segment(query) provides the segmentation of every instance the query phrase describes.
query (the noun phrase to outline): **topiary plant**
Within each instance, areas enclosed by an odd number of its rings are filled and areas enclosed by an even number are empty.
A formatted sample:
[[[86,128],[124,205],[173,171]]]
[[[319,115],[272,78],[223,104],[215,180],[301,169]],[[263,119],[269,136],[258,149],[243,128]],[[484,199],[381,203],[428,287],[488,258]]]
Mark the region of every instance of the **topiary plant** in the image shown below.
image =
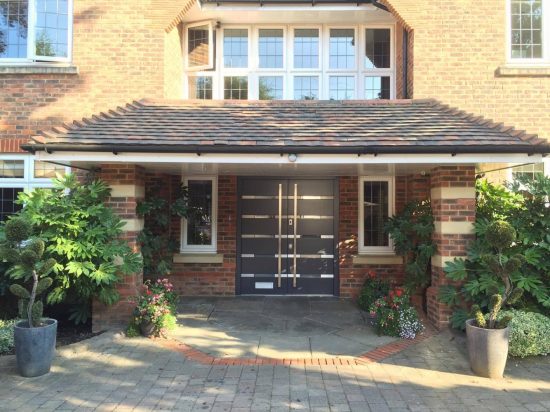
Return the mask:
[[[499,312],[505,304],[513,304],[519,300],[523,293],[523,289],[513,286],[511,275],[520,268],[525,259],[523,255],[518,254],[508,257],[503,253],[505,249],[511,248],[516,239],[516,231],[509,223],[500,220],[491,223],[488,227],[485,236],[488,243],[497,253],[483,255],[482,260],[491,271],[501,279],[504,285],[504,289],[501,294],[497,293],[492,295],[489,302],[489,313],[485,316],[478,305],[472,305],[472,314],[478,327],[491,329],[500,328],[505,328],[511,320],[511,316],[506,316],[499,318]]]
[[[42,293],[52,285],[52,279],[48,275],[52,270],[56,262],[52,259],[42,260],[45,248],[44,242],[40,239],[29,239],[33,228],[28,221],[19,217],[9,219],[5,226],[5,240],[0,247],[0,259],[5,260],[12,265],[10,271],[13,277],[21,278],[25,281],[32,277],[32,289],[29,291],[19,284],[12,284],[9,289],[19,300],[18,305],[20,318],[27,318],[30,328],[40,325],[43,313],[43,305],[41,301],[36,301],[36,297]]]

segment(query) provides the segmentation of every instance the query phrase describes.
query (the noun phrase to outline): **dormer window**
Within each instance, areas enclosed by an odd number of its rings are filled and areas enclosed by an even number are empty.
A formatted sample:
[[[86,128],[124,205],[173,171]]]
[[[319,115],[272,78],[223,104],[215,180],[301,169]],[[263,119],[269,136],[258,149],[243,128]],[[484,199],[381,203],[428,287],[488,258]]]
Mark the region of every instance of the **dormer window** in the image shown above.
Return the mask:
[[[21,62],[30,61],[61,62],[70,61],[71,55],[72,31],[72,0],[0,0],[0,62]]]

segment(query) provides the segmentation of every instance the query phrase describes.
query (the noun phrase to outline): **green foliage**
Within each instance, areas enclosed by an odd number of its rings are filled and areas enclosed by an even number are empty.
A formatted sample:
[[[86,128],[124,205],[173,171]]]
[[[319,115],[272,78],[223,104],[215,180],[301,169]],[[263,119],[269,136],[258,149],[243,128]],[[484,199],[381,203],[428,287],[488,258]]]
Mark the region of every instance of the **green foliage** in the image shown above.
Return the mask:
[[[7,222],[5,226],[5,234],[6,240],[13,243],[17,243],[21,242],[30,238],[32,231],[32,227],[31,223],[27,220],[19,217],[14,217]]]
[[[14,295],[22,299],[28,299],[30,298],[30,294],[25,288],[20,285],[16,284],[12,284],[9,289]]]
[[[85,322],[89,314],[89,304],[94,296],[107,305],[115,303],[119,298],[116,286],[122,277],[139,271],[142,264],[140,256],[134,252],[122,238],[124,222],[105,204],[110,194],[110,189],[106,184],[98,180],[85,183],[78,181],[75,175],[69,174],[62,178],[54,180],[54,187],[50,189],[37,189],[31,192],[20,194],[20,201],[26,205],[19,215],[32,223],[34,234],[45,242],[44,256],[48,259],[41,263],[40,269],[44,272],[52,271],[53,287],[49,292],[46,300],[48,304],[68,303],[71,308],[71,319],[76,322]],[[31,248],[35,253],[41,245],[35,243]],[[29,252],[25,257],[31,261],[33,257]],[[19,272],[13,271],[11,276],[17,278]]]
[[[405,258],[405,286],[410,293],[414,293],[419,288],[423,288],[429,285],[431,275],[430,270],[431,257],[436,253],[436,247],[432,239],[432,235],[434,230],[434,221],[432,213],[431,206],[429,201],[409,202],[404,208],[402,212],[389,219],[385,228],[393,240],[396,253]]]
[[[390,289],[390,284],[387,280],[377,277],[375,271],[369,271],[360,293],[358,300],[358,304],[361,309],[365,311],[370,311],[372,305],[377,299],[387,295]]]
[[[140,336],[140,331],[139,324],[136,324],[135,320],[133,319],[128,325],[125,333],[128,338],[134,338]]]
[[[550,354],[550,318],[541,314],[516,310],[501,311],[501,321],[507,318],[511,320],[509,325],[510,329],[509,354],[521,358],[529,356],[546,355]]]
[[[413,339],[423,330],[423,326],[418,317],[417,311],[410,305],[409,298],[400,287],[390,290],[387,296],[382,297],[376,300],[370,310],[376,313],[376,319],[374,323],[378,334],[381,335],[400,337],[404,339]]]
[[[550,211],[547,200],[550,196],[550,178],[539,175],[533,180],[526,180],[506,187],[492,184],[486,181],[477,181],[477,200],[475,230],[477,239],[470,246],[467,259],[457,259],[447,263],[445,270],[447,278],[461,283],[460,287],[448,286],[440,289],[439,297],[440,301],[454,307],[456,315],[451,318],[452,327],[464,328],[464,305],[478,304],[483,311],[489,309],[490,297],[495,294],[506,295],[504,305],[550,314]]]
[[[173,215],[182,218],[186,217],[190,214],[188,192],[187,187],[181,186],[174,201],[170,204],[157,193],[147,193],[146,197],[143,201],[138,203],[136,210],[138,215],[144,217],[145,221],[144,229],[139,233],[138,240],[143,258],[143,269],[145,277],[161,277],[170,273],[172,268],[173,255],[177,250],[177,243],[172,239],[170,231],[170,220]]]
[[[158,279],[153,283],[150,279],[144,283],[144,291],[142,295],[137,298],[133,319],[129,327],[132,330],[133,326],[138,326],[144,323],[152,323],[154,326],[154,336],[161,336],[165,334],[166,330],[172,329],[175,325],[176,306],[178,298],[177,294],[173,290],[173,286],[168,279]]]
[[[14,347],[14,328],[15,320],[9,320],[5,321],[0,319],[0,354],[7,353],[11,351]]]

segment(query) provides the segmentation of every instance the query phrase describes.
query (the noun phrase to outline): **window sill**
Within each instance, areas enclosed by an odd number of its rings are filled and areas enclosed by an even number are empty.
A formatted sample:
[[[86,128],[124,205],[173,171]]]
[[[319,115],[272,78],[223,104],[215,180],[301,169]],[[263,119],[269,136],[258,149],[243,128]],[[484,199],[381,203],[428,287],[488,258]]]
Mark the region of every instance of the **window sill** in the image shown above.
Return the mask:
[[[550,77],[550,65],[531,66],[525,65],[504,65],[497,68],[496,73],[497,77]]]
[[[383,264],[392,265],[398,265],[403,264],[403,257],[393,254],[382,255],[382,254],[360,254],[353,257],[353,264],[368,264],[385,265]]]
[[[79,71],[77,66],[70,65],[41,63],[33,64],[29,63],[25,64],[4,64],[0,63],[0,75],[5,74],[65,74],[78,75]]]
[[[222,254],[212,253],[180,253],[173,256],[173,262],[177,264],[203,263],[210,264],[222,264],[224,256]]]

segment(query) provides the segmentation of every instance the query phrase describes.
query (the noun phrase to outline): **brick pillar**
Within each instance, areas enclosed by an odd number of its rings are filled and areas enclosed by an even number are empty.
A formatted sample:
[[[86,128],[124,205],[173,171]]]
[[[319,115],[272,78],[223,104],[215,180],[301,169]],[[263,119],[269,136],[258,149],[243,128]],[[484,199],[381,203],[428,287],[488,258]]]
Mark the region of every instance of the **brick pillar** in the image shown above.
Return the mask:
[[[136,252],[140,252],[137,242],[137,237],[143,226],[143,220],[136,215],[136,203],[144,197],[144,172],[141,166],[118,164],[101,165],[101,171],[97,177],[111,186],[111,196],[107,203],[125,222],[123,237]],[[141,286],[143,282],[143,275],[141,272],[126,276],[117,287],[120,294],[120,301],[113,305],[107,306],[97,301],[93,301],[92,316],[92,327],[93,331],[125,327],[129,321],[131,313],[135,305],[131,298],[138,295]]]
[[[475,219],[475,166],[443,166],[431,170],[431,201],[435,224],[434,240],[438,250],[437,254],[432,258],[432,281],[427,293],[428,305],[428,318],[436,327],[441,328],[447,325],[451,313],[450,308],[438,301],[437,297],[440,286],[451,283],[445,276],[443,269],[445,263],[452,260],[456,257],[465,257],[468,246],[474,238],[473,226]]]

